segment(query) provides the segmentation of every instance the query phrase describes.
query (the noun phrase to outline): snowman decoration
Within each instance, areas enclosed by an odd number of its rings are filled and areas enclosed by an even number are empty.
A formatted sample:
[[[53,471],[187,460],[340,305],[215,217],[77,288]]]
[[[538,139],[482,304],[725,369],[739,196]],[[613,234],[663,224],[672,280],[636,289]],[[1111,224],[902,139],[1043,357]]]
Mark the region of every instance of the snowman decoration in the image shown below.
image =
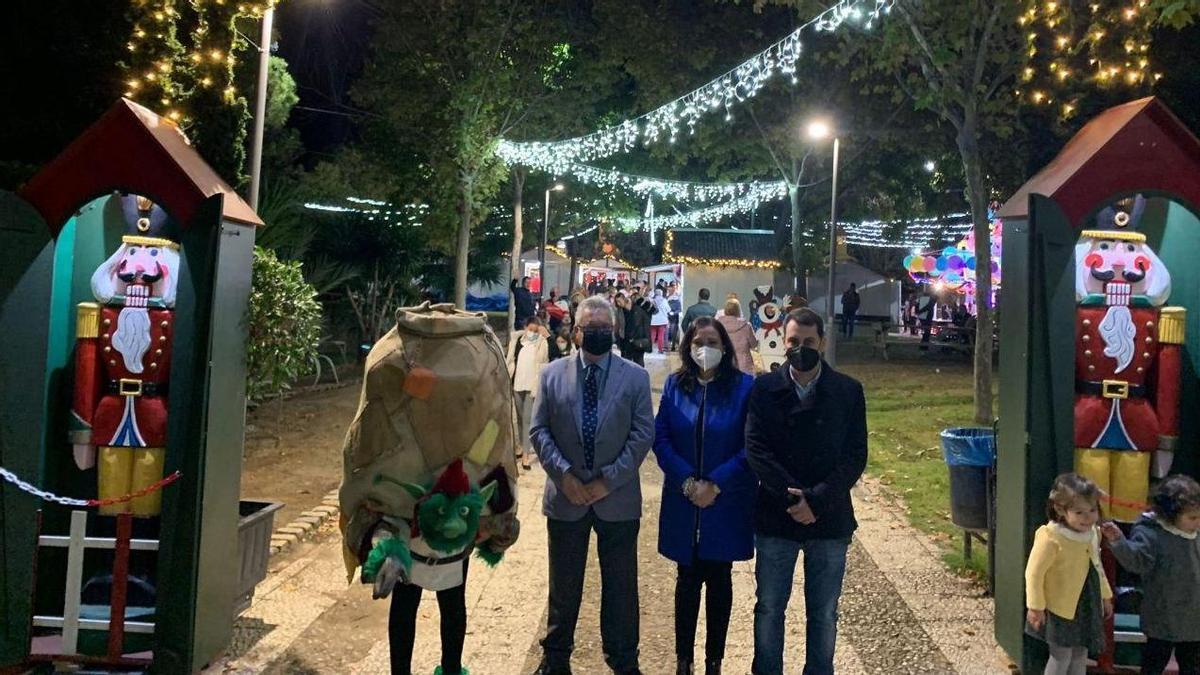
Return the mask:
[[[775,296],[773,286],[764,284],[753,289],[754,300],[751,301],[750,310],[764,370],[773,371],[786,361],[786,347],[783,334],[784,312],[779,301]]]

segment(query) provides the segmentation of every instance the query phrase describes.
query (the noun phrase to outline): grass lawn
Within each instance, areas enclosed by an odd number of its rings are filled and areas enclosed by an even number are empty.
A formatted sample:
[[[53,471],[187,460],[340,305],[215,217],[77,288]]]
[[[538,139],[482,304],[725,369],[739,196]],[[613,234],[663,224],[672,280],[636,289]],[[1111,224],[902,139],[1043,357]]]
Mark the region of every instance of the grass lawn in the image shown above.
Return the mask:
[[[973,426],[973,387],[971,366],[964,362],[910,361],[894,362],[850,363],[843,366],[844,371],[862,382],[866,390],[869,439],[868,473],[877,477],[901,499],[914,526],[933,535],[946,549],[945,562],[960,573],[981,575],[986,573],[986,547],[975,545],[971,562],[963,561],[961,532],[950,520],[948,471],[942,458],[939,434],[946,427]]]

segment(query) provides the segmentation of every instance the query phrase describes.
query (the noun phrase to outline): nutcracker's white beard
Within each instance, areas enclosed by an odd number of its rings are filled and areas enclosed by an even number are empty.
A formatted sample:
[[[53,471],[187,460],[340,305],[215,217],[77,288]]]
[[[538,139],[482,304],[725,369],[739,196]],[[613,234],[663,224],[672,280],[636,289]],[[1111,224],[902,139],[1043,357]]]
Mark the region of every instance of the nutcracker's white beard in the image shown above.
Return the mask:
[[[143,372],[143,364],[142,360],[151,343],[151,323],[148,311],[145,307],[124,307],[117,320],[117,329],[112,336],[111,342],[114,348],[122,355],[125,367],[128,372],[136,374]]]
[[[1118,363],[1115,373],[1120,373],[1132,363],[1136,349],[1136,327],[1133,322],[1129,308],[1125,306],[1114,305],[1108,307],[1107,313],[1099,326],[1099,332],[1105,343],[1104,355],[1116,359]]]

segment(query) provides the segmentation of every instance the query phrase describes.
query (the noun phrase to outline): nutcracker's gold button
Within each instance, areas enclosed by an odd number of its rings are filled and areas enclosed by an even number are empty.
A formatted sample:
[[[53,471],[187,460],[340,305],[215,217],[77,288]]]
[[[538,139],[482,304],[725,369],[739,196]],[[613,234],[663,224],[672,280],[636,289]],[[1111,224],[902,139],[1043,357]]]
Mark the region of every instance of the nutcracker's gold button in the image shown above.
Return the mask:
[[[160,323],[160,327],[166,329],[164,328],[168,328],[169,324],[169,322],[164,320]]]
[[[1153,329],[1154,327],[1154,322],[1152,321],[1148,321],[1145,325],[1147,329]]]
[[[167,339],[166,336],[160,336],[159,339],[160,342],[166,342]]]
[[[102,339],[107,341],[108,339],[109,341],[110,335],[107,333],[106,333],[102,335]]]
[[[1143,358],[1147,359],[1147,360],[1151,358],[1151,353],[1149,352],[1144,352],[1143,354]]]
[[[161,356],[163,352],[163,350],[162,349],[158,349],[155,351],[155,355],[157,356]]]
[[[1088,335],[1083,335],[1081,338],[1082,342],[1086,343],[1091,341],[1089,340],[1092,338]]]
[[[150,368],[153,369],[157,369],[158,365],[155,361],[150,364]]]
[[[1153,342],[1153,338],[1148,336],[1148,337],[1145,338],[1145,343],[1148,344],[1152,344]]]
[[[111,360],[110,359],[109,364],[111,367],[115,367],[116,366],[116,362],[115,360]]]
[[[106,353],[110,353],[112,350],[111,346],[105,346],[103,351]]]
[[[1093,356],[1093,352],[1090,350],[1085,350],[1084,354],[1086,358],[1090,358]]]
[[[1084,319],[1081,324],[1085,327],[1090,327],[1092,323],[1090,319]]]
[[[1089,372],[1094,372],[1096,368],[1094,365],[1089,365],[1088,368]]]
[[[1138,367],[1136,371],[1140,374],[1145,372],[1145,368],[1143,367]]]
[[[106,318],[106,319],[103,320],[103,324],[104,326],[108,326],[111,324],[111,320]]]

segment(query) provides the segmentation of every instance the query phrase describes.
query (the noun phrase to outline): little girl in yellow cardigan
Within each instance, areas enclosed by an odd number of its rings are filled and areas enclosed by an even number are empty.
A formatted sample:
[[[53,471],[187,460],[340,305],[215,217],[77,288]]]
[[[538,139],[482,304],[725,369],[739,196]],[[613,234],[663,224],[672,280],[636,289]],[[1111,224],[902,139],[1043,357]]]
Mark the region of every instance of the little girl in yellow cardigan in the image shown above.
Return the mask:
[[[1045,675],[1082,675],[1086,672],[1088,652],[1099,654],[1104,649],[1104,620],[1112,614],[1112,592],[1100,563],[1098,523],[1100,516],[1098,487],[1089,480],[1075,473],[1067,473],[1057,477],[1049,496],[1047,511],[1050,522],[1037,530],[1025,573],[1027,617],[1026,633],[1045,641],[1051,655],[1044,671]]]

